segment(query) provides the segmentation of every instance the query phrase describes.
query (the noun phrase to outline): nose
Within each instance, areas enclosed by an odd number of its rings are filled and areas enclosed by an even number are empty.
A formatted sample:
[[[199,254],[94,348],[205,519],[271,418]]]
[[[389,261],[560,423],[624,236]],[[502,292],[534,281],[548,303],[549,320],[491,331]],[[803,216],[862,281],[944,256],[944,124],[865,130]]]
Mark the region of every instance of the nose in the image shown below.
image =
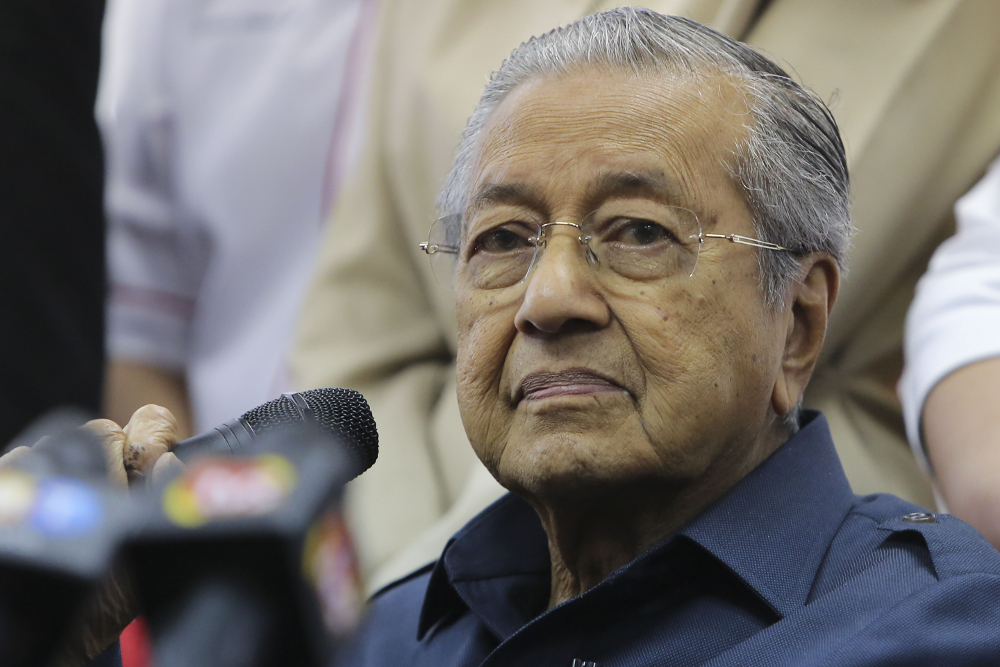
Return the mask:
[[[597,286],[596,276],[586,260],[578,236],[578,230],[570,228],[550,234],[529,276],[524,298],[515,316],[515,327],[523,334],[548,334],[565,333],[571,330],[596,330],[604,327],[610,322],[611,312]]]

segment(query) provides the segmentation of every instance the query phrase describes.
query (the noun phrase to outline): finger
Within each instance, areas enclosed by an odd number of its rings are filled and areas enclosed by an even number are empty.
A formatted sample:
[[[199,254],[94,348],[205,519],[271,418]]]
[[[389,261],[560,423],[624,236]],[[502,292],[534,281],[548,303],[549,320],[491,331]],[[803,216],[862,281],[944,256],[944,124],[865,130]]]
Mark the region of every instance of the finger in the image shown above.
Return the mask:
[[[135,411],[124,429],[126,438],[124,456],[125,469],[131,483],[152,473],[153,466],[158,458],[173,448],[177,441],[177,421],[169,410],[158,405],[146,405]]]
[[[151,474],[154,482],[159,481],[161,478],[168,477],[183,470],[185,466],[173,453],[167,452],[158,458],[153,466]]]
[[[26,446],[18,446],[0,458],[0,470],[2,470],[12,466],[16,466],[23,457],[30,452],[30,448]]]
[[[100,440],[105,457],[110,480],[117,486],[127,489],[127,476],[123,458],[126,436],[122,428],[113,421],[106,419],[96,419],[86,423],[82,426],[97,435]]]

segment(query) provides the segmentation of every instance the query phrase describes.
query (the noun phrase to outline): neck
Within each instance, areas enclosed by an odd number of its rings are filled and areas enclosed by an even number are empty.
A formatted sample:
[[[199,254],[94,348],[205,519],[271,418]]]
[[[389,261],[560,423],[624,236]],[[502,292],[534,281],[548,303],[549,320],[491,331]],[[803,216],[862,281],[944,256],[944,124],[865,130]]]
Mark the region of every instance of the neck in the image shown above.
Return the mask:
[[[776,449],[788,435],[750,449],[751,454],[734,463],[731,459],[711,467],[697,479],[680,481],[661,478],[633,480],[616,487],[567,494],[533,495],[527,498],[538,514],[547,535],[552,569],[549,609],[581,594],[598,584],[614,571],[630,562],[691,520],[727,491]]]

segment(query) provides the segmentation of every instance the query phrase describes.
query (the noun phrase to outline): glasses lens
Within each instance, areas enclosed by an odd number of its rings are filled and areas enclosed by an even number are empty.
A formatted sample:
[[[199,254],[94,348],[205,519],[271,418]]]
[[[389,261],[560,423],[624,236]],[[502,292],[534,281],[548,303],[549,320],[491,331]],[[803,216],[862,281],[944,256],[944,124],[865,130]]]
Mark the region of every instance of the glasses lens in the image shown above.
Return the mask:
[[[535,221],[509,220],[501,218],[495,221],[482,221],[470,223],[468,246],[462,257],[463,265],[459,267],[458,276],[476,289],[499,289],[516,284],[526,276],[534,258],[541,229]]]
[[[624,277],[639,281],[657,280],[674,276],[689,276],[693,274],[699,256],[701,231],[697,216],[687,209],[651,203],[645,203],[632,206],[610,206],[586,217],[581,226],[583,238],[590,237],[588,245],[602,268],[607,268]]]
[[[458,254],[460,246],[461,222],[461,214],[455,214],[438,219],[432,224],[424,250],[428,254],[435,278],[440,285],[450,288],[454,286],[454,279]]]

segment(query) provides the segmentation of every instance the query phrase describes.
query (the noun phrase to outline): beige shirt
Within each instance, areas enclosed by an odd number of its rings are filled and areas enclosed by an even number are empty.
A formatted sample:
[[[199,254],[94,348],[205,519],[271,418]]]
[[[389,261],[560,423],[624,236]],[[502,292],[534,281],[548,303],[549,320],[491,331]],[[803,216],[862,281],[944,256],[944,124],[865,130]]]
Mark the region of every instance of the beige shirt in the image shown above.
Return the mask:
[[[380,430],[380,461],[349,488],[349,510],[369,584],[374,587],[434,558],[451,534],[502,491],[474,457],[460,421],[454,387],[455,318],[452,294],[435,283],[426,258],[417,248],[434,217],[434,199],[450,167],[461,133],[489,75],[512,49],[529,37],[616,3],[587,0],[387,0],[383,7],[369,106],[367,136],[360,160],[339,194],[320,254],[319,265],[300,320],[293,364],[298,387],[347,386],[360,390],[369,401]],[[852,172],[855,223],[859,228],[851,263],[829,330],[826,351],[807,395],[807,404],[825,411],[855,492],[889,491],[926,505],[934,500],[906,445],[894,385],[899,373],[902,324],[914,283],[948,219],[951,205],[977,178],[1000,144],[1000,2],[989,0],[773,0],[758,18],[757,0],[664,0],[644,4],[658,11],[689,16],[757,46],[830,102],[844,135]]]

